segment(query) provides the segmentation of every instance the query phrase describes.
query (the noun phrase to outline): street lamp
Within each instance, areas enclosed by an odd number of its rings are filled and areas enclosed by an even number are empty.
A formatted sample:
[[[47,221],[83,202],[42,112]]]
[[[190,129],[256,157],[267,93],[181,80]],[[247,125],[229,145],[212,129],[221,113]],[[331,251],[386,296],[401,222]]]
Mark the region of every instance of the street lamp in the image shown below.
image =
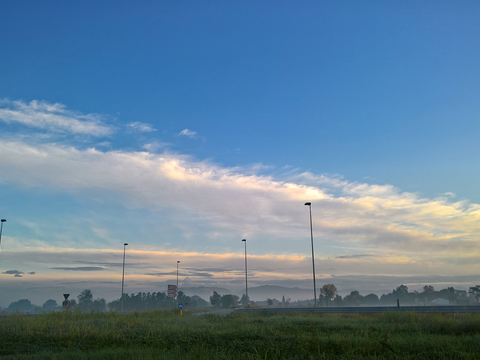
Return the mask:
[[[309,206],[310,214],[310,222],[311,236],[312,256],[313,275],[314,291],[314,305],[316,308],[317,303],[316,290],[315,269],[314,256],[314,247],[313,232],[312,217],[311,206],[311,202],[307,202],[303,205]]]
[[[176,293],[177,307],[178,305],[178,269],[180,261],[177,261],[177,290],[176,288],[177,294]]]
[[[124,243],[124,248],[123,265],[122,282],[122,286],[121,303],[121,312],[125,311],[124,310],[124,282],[125,264],[125,255],[126,247],[128,244],[129,243]]]
[[[3,227],[3,223],[7,221],[6,219],[1,219],[0,222],[1,220],[0,231],[0,246],[1,244],[1,238]]]
[[[246,305],[248,308],[248,287],[247,270],[247,250],[246,243],[247,243],[246,239],[242,239],[242,242],[245,242],[245,270],[246,288],[246,295],[245,293],[246,299]]]
[[[180,262],[181,261],[177,261],[177,292],[178,294],[178,269],[179,265],[178,265]]]

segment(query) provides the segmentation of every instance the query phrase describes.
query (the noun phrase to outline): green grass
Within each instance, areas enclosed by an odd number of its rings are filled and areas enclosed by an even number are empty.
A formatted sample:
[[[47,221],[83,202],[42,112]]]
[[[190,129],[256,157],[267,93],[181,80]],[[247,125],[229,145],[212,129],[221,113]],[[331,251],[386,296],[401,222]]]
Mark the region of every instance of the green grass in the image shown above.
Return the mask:
[[[401,313],[389,313],[374,315],[354,315],[350,316],[311,314],[285,315],[237,314],[224,317],[211,315],[203,317],[181,316],[172,312],[157,311],[124,315],[109,313],[105,314],[55,313],[35,317],[13,316],[0,319],[0,359],[241,359],[447,359],[480,359],[480,315],[470,315],[458,317],[431,314]]]

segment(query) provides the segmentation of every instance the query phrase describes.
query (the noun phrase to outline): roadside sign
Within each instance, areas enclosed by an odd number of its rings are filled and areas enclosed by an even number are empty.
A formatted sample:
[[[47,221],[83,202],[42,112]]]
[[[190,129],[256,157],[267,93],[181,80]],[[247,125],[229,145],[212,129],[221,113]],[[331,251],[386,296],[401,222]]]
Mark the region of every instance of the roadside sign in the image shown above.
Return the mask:
[[[176,297],[177,295],[177,286],[175,285],[168,285],[168,297]]]
[[[182,310],[184,306],[181,302],[180,304],[179,302],[178,307],[181,311]]]
[[[62,304],[65,308],[68,304],[68,301],[67,300],[70,294],[63,294],[65,300],[62,302]]]

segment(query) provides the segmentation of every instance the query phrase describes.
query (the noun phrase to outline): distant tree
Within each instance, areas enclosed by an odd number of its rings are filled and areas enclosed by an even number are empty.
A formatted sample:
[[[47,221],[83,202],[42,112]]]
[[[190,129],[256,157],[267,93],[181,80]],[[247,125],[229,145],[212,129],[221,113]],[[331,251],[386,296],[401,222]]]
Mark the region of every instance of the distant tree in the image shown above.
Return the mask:
[[[246,296],[247,295],[243,294],[240,301],[243,305],[247,306],[249,301],[250,301],[249,298],[247,303],[247,299]]]
[[[468,303],[468,292],[464,290],[455,290],[456,299],[456,303],[459,305],[467,305]]]
[[[403,285],[398,286],[394,292],[398,295],[407,295],[409,294],[407,286],[402,284]]]
[[[469,294],[475,297],[477,303],[479,302],[480,292],[480,285],[475,285],[477,286],[471,287],[469,289]]]
[[[191,301],[190,297],[186,295],[181,291],[179,291],[177,297],[178,303],[182,303],[185,306],[189,306]]]
[[[105,312],[106,310],[106,300],[102,298],[98,298],[92,302],[90,309],[97,312]]]
[[[431,285],[425,285],[423,288],[423,292],[427,294],[432,293],[435,291],[433,286]]]
[[[363,297],[364,296],[360,295],[358,291],[354,290],[348,295],[344,297],[344,304],[348,306],[357,306],[361,304]]]
[[[285,303],[286,306],[289,306],[291,302],[291,298],[289,297],[287,297]]]
[[[282,299],[282,306],[285,306],[285,297],[283,294]]]
[[[342,306],[343,304],[343,300],[341,296],[340,295],[336,295],[334,299],[333,300],[333,304],[336,306]]]
[[[230,294],[226,294],[221,297],[221,306],[224,308],[229,308],[234,306],[237,305],[238,301],[239,301],[239,297],[235,295]]]
[[[66,299],[67,303],[64,307],[65,310],[70,311],[76,310],[77,306],[77,303],[75,299],[70,299],[72,300],[67,300]]]
[[[121,299],[117,299],[112,301],[107,304],[108,310],[111,311],[119,312],[121,309]]]
[[[364,297],[363,298],[363,303],[367,305],[378,305],[379,301],[380,302],[379,298],[376,294],[370,293],[372,294],[369,294]]]
[[[267,304],[268,306],[272,306],[273,304],[273,300],[269,298],[267,298]]]
[[[220,295],[215,291],[213,291],[213,295],[211,296],[210,297],[210,301],[211,305],[212,305],[217,308],[221,305],[221,295]]]
[[[46,311],[54,311],[57,306],[57,302],[55,300],[51,299],[48,299],[43,305],[43,309]]]
[[[87,289],[84,289],[78,296],[78,305],[79,309],[83,312],[88,312],[92,308],[93,302],[93,295],[91,290]]]
[[[31,312],[34,308],[34,307],[28,299],[22,299],[15,302],[13,302],[8,306],[7,311],[8,312],[15,312],[26,313]]]
[[[193,307],[205,307],[209,305],[209,303],[199,296],[198,295],[194,295],[190,297],[191,305]]]
[[[337,288],[332,284],[324,284],[320,290],[321,297],[322,295],[326,301],[327,305],[332,301],[337,293]]]

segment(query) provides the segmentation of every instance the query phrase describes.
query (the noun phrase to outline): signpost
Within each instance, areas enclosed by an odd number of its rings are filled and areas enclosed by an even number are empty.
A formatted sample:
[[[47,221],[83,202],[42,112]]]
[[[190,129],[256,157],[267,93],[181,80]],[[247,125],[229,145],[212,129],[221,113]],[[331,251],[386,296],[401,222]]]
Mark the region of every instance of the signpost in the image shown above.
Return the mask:
[[[183,311],[182,310],[184,306],[183,303],[179,303],[178,306],[178,307],[180,310],[180,315],[182,316],[183,315]]]
[[[168,297],[170,297],[175,298],[177,295],[177,286],[175,285],[168,285]]]
[[[63,294],[65,300],[62,302],[62,304],[65,308],[68,304],[68,301],[67,300],[70,294]]]

